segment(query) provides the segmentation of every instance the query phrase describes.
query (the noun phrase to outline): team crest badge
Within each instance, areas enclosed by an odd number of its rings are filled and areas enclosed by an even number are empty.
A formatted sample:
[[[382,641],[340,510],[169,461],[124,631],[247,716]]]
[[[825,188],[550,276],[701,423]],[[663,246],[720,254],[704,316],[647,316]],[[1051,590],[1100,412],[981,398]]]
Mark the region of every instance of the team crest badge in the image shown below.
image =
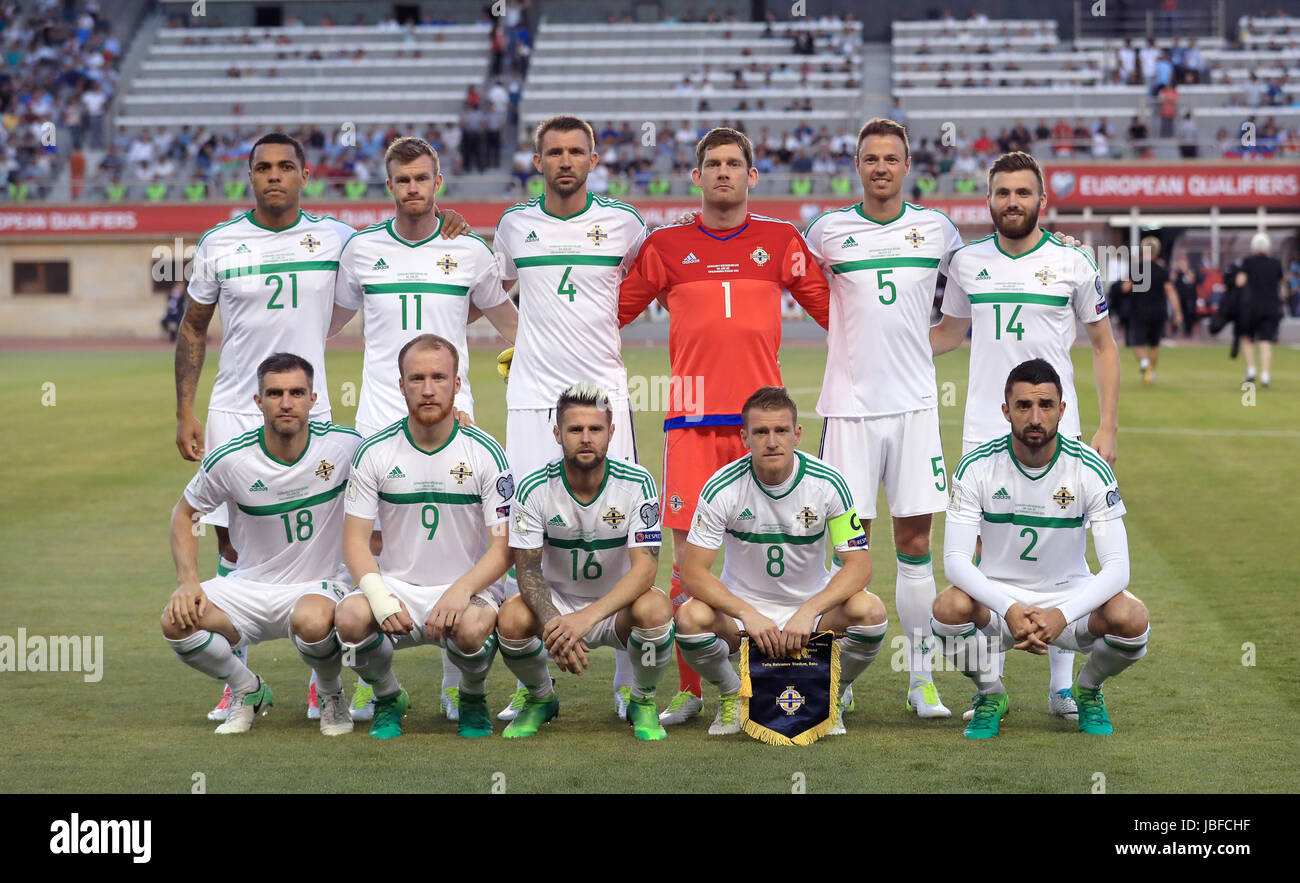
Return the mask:
[[[591,239],[595,245],[600,246],[604,240],[609,238],[609,234],[603,231],[599,225],[596,225],[586,234],[587,238]]]
[[[762,267],[770,258],[769,254],[762,246],[758,246],[750,255],[750,256],[757,266]]]
[[[450,275],[451,271],[457,267],[458,263],[452,258],[450,254],[444,254],[440,260],[435,263],[442,269],[445,275]]]
[[[301,240],[299,244],[308,250],[309,253],[314,253],[315,249],[323,244],[320,240],[315,239],[313,235],[309,233]]]
[[[819,516],[808,506],[804,506],[799,514],[795,516],[796,520],[802,522],[805,528],[809,528],[817,521]]]
[[[1067,486],[1062,486],[1051,498],[1058,503],[1061,509],[1067,509],[1071,503],[1075,502],[1076,498],[1070,491]]]
[[[455,468],[449,470],[449,474],[457,480],[457,484],[464,484],[465,480],[473,476],[473,473],[462,460]]]
[[[674,512],[679,512],[683,507],[684,501],[678,494],[673,494],[668,501],[670,509]]]
[[[915,249],[919,248],[919,244],[925,241],[925,237],[919,233],[919,232],[914,226],[904,237],[905,240],[911,243],[912,247]]]
[[[838,699],[840,688],[840,648],[834,639],[834,633],[827,631],[812,635],[805,649],[793,657],[768,657],[748,637],[741,641],[741,703],[740,718],[743,729],[754,739],[776,745],[810,745],[833,728],[838,712]]]
[[[600,519],[613,529],[617,530],[623,521],[626,520],[626,516],[615,508],[611,506],[607,513]]]
[[[334,464],[330,463],[326,460],[322,459],[314,474],[323,480],[328,481],[335,468]]]
[[[1056,278],[1050,267],[1044,266],[1033,275],[1045,286],[1046,286]]]

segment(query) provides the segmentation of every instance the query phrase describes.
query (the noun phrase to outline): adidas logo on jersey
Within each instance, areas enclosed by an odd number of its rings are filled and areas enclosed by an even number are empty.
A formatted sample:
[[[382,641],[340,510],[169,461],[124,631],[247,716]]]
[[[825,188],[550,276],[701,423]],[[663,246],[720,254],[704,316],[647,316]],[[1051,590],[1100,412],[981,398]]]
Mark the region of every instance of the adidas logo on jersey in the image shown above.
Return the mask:
[[[536,231],[530,231],[529,235],[524,239],[525,244],[538,242],[539,238],[535,232]]]
[[[561,515],[558,514],[547,522],[548,526],[553,526],[566,527],[567,525]]]
[[[993,500],[1011,500],[1011,495],[1007,492],[1005,488],[1000,488],[993,496]]]
[[[404,478],[406,477],[399,467],[395,466],[390,472],[387,477],[389,478],[396,479]]]
[[[699,259],[691,252],[680,262],[684,265],[698,263]]]
[[[373,265],[372,270],[384,270],[390,268],[382,258],[381,258]]]
[[[267,491],[268,489],[260,479],[248,488],[250,492]]]
[[[986,280],[990,279],[990,275],[986,268],[981,270],[979,274],[976,277],[976,281]]]
[[[848,248],[857,246],[855,239],[850,235],[844,242],[840,248]]]
[[[755,516],[749,508],[746,508],[737,518],[737,520],[754,520]]]
[[[241,243],[239,247],[236,250],[235,254],[244,254],[251,253],[251,249],[245,244]]]

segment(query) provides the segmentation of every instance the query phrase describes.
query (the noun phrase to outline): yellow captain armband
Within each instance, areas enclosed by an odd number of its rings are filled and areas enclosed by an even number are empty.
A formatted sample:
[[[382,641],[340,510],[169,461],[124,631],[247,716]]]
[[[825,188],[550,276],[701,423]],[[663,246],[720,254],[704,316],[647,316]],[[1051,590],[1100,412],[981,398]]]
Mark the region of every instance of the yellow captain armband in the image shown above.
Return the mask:
[[[504,379],[508,379],[510,369],[515,348],[511,346],[501,352],[497,358],[497,370],[500,376]]]
[[[837,547],[846,543],[854,547],[867,548],[867,540],[863,526],[854,509],[849,509],[848,511],[828,521],[832,547]]]

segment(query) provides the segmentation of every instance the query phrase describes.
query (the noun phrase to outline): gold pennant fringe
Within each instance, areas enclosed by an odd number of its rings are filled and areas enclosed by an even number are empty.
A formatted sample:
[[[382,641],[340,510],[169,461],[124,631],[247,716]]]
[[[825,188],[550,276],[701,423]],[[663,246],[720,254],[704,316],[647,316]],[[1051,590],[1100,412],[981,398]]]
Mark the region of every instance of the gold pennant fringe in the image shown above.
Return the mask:
[[[741,676],[740,709],[742,728],[751,737],[766,744],[785,746],[806,746],[812,744],[830,731],[838,720],[841,670],[841,648],[838,641],[832,640],[831,649],[831,673],[829,717],[816,726],[801,733],[792,739],[750,719],[749,705],[753,692],[749,661],[750,639],[744,638],[741,642],[740,672]],[[819,637],[824,634],[831,634],[834,639],[834,632],[820,632],[811,637]]]

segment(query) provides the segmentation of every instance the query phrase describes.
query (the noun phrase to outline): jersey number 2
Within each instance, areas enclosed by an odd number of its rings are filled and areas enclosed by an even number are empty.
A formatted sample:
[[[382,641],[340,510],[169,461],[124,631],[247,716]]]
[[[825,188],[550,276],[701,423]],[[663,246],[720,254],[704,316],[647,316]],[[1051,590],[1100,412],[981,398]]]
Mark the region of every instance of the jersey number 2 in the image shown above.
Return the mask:
[[[1026,527],[1018,534],[1022,538],[1029,534],[1029,542],[1027,546],[1020,555],[1020,560],[1035,562],[1038,560],[1036,556],[1030,556],[1029,553],[1034,547],[1038,540],[1037,532],[1031,528]]]

